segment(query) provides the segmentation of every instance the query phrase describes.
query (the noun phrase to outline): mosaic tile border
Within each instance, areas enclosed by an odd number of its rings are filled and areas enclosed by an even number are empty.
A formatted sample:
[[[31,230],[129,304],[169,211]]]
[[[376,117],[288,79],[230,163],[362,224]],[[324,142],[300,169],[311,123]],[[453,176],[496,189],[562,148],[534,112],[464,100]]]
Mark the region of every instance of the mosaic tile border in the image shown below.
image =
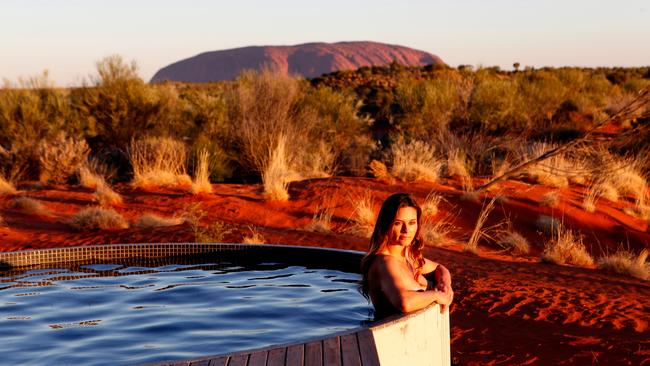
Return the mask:
[[[66,263],[93,262],[100,263],[109,261],[140,260],[146,261],[174,257],[194,257],[198,255],[234,255],[238,257],[252,256],[251,259],[260,259],[259,255],[264,255],[264,259],[268,258],[282,261],[319,264],[330,264],[340,267],[344,267],[353,273],[359,270],[360,261],[364,253],[355,251],[326,248],[282,245],[274,245],[207,243],[147,243],[145,244],[123,244],[84,246],[0,253],[0,270],[15,269],[22,267],[43,266]]]

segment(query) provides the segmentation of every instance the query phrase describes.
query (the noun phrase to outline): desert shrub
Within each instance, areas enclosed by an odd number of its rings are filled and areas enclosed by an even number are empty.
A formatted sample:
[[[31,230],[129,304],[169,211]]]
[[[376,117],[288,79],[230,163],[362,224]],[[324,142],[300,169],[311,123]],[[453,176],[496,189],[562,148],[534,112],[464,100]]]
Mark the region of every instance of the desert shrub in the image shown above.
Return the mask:
[[[203,150],[199,152],[196,165],[195,167],[194,176],[191,187],[191,191],[193,194],[204,193],[212,193],[212,187],[209,180],[209,176],[210,156],[208,150]]]
[[[231,135],[237,149],[237,158],[240,164],[251,171],[260,173],[266,171],[273,154],[268,153],[278,147],[278,140],[282,137],[291,142],[285,149],[287,166],[305,178],[315,175],[330,174],[334,166],[335,158],[330,147],[318,133],[316,127],[319,122],[319,115],[317,111],[304,102],[306,83],[298,79],[267,70],[260,72],[243,72],[226,94],[229,108],[229,117],[231,125]]]
[[[392,177],[388,170],[386,164],[378,160],[372,160],[369,164],[368,169],[371,175],[376,178],[381,179],[391,179]]]
[[[581,266],[589,266],[594,263],[593,259],[584,246],[582,236],[578,233],[564,227],[561,224],[546,244],[541,257],[542,261],[563,265],[564,264],[571,264]]]
[[[146,228],[159,227],[165,227],[174,226],[182,224],[185,220],[182,218],[170,218],[162,217],[158,215],[150,213],[143,214],[136,222],[135,226]]]
[[[3,175],[0,174],[0,197],[4,196],[13,195],[17,194],[17,191],[14,185],[10,182],[5,179]]]
[[[148,137],[140,140],[132,140],[128,150],[128,154],[133,170],[133,179],[132,184],[137,187],[166,186],[191,185],[191,179],[186,173],[186,166],[187,148],[183,142],[170,138]]]
[[[213,221],[210,225],[206,226],[202,225],[201,221],[206,215],[205,211],[202,210],[199,203],[193,203],[186,208],[185,220],[189,225],[193,234],[195,243],[216,243],[223,242],[229,234],[230,235],[234,230],[232,225],[219,220]]]
[[[650,264],[647,260],[649,254],[648,249],[644,249],[637,255],[629,251],[624,250],[620,250],[613,254],[604,256],[598,259],[597,264],[600,269],[638,278],[645,280],[650,280]]]
[[[98,229],[105,230],[114,230],[125,229],[129,227],[128,222],[119,213],[112,209],[96,207],[89,207],[81,210],[72,216],[68,221],[69,225],[78,230],[94,230]]]
[[[46,217],[53,216],[53,213],[38,200],[27,197],[15,197],[12,202],[12,207],[27,215],[33,215]]]
[[[529,122],[529,127],[539,129],[544,128],[548,128],[556,111],[566,98],[567,89],[554,73],[543,70],[535,73],[526,73],[518,74],[517,83],[521,92],[523,103],[519,105],[522,109],[521,111]]]
[[[503,131],[510,130],[518,131],[527,125],[526,116],[521,113],[520,103],[522,103],[519,94],[517,84],[509,79],[502,79],[491,77],[485,77],[476,84],[471,95],[469,112],[470,121],[473,125],[478,126],[489,132],[501,134]]]
[[[370,122],[367,118],[361,118],[358,112],[360,105],[353,94],[341,91],[336,91],[328,87],[320,87],[307,89],[305,99],[303,103],[306,107],[314,109],[317,114],[319,121],[315,126],[315,132],[320,138],[331,150],[333,164],[339,172],[357,175],[364,175],[369,156],[375,146],[370,138],[369,130]]]
[[[507,250],[511,251],[515,255],[523,255],[528,254],[530,250],[530,246],[527,239],[517,232],[512,230],[508,230],[498,235],[496,242],[500,246]]]
[[[132,139],[138,139],[142,136],[155,133],[162,135],[175,133],[186,130],[188,121],[179,117],[181,106],[178,94],[174,86],[170,84],[154,85],[148,85],[138,75],[138,68],[135,62],[127,63],[119,56],[113,55],[100,60],[97,64],[97,75],[90,79],[91,85],[72,90],[70,94],[70,102],[79,116],[87,120],[88,125],[93,126],[102,143],[110,147],[121,149],[127,147]]]
[[[392,160],[391,175],[406,182],[421,181],[435,182],[438,180],[443,163],[442,159],[436,155],[434,147],[423,141],[417,141],[407,142],[403,139],[399,139],[391,148]]]
[[[66,137],[65,133],[61,132],[56,137],[51,140],[43,140],[38,143],[36,150],[40,167],[40,181],[51,181],[57,183],[64,183],[77,172],[79,168],[87,160],[89,152],[89,148],[85,140],[80,140],[70,137]]]
[[[432,137],[439,131],[446,130],[461,100],[455,83],[448,78],[438,78],[431,80],[424,80],[406,79],[398,80],[395,90],[395,102],[400,108],[401,120],[399,127],[401,133],[408,137],[420,139]]]
[[[24,147],[33,147],[34,143],[41,140],[53,137],[61,131],[74,133],[81,132],[76,129],[78,120],[67,102],[68,91],[61,89],[56,89],[50,80],[46,70],[42,75],[26,79],[21,79],[16,85],[7,81],[0,91],[0,145],[14,149],[20,149]]]
[[[599,187],[597,184],[589,186],[583,199],[582,206],[586,211],[592,213],[596,211],[596,206],[597,200],[600,195],[598,191]]]

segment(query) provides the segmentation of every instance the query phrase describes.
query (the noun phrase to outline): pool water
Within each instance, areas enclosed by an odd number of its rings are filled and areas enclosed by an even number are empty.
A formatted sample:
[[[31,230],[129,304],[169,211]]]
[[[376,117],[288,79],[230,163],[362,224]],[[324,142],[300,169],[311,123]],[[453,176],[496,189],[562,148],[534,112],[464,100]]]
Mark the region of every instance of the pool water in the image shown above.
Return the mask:
[[[116,264],[85,265],[68,268],[0,272],[0,352],[3,364],[71,365],[119,365],[182,359],[226,353],[309,339],[360,326],[373,319],[371,307],[357,289],[361,275],[335,270],[274,263],[248,263],[221,262],[197,264],[166,264],[153,267]]]

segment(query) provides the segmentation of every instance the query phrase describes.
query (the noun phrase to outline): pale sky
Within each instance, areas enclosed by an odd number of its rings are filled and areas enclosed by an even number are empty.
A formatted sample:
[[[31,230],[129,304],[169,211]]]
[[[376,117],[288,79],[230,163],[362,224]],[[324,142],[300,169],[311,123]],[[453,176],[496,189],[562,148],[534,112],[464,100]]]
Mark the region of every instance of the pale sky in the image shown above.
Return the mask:
[[[510,70],[515,60],[523,66],[650,66],[650,1],[646,0],[408,0],[395,1],[379,0],[213,0],[0,0],[0,80],[17,81],[19,77],[35,76],[48,69],[52,80],[59,86],[77,85],[84,78],[95,73],[95,63],[107,55],[118,54],[128,61],[135,60],[140,68],[139,76],[148,81],[157,70],[169,64],[204,52],[256,45],[291,45],[310,42],[329,42],[366,40],[401,45],[433,53],[450,65],[498,66]]]

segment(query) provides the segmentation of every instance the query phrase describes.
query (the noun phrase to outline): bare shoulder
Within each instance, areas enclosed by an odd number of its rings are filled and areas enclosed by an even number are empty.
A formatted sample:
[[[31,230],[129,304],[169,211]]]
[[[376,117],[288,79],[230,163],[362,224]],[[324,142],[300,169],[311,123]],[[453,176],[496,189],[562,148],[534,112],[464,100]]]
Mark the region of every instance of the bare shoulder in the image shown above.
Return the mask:
[[[371,270],[373,270],[382,273],[400,273],[403,271],[404,263],[398,259],[394,257],[387,255],[377,255],[373,262]]]

